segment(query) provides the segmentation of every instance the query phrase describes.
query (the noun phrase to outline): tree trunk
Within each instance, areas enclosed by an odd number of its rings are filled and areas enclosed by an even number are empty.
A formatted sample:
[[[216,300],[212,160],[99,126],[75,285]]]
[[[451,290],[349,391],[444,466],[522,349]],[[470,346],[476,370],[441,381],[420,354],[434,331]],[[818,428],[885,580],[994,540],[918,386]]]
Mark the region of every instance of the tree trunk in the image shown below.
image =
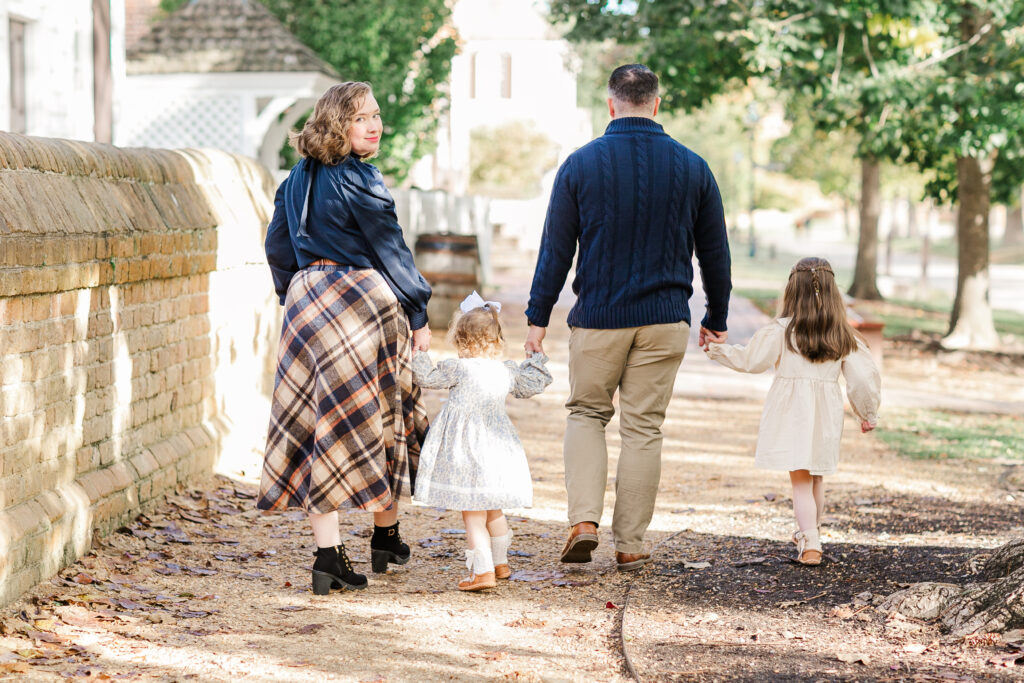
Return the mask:
[[[848,238],[851,234],[851,222],[850,215],[851,205],[850,199],[843,195],[842,202],[842,214],[844,235]]]
[[[918,204],[909,196],[905,199],[907,210],[907,237],[912,239],[918,237]]]
[[[1008,246],[1024,243],[1024,207],[1019,201],[1016,206],[1007,206],[1007,212],[1006,225],[1003,238],[1003,244]]]
[[[848,293],[854,298],[878,300],[882,298],[877,288],[876,280],[877,272],[878,226],[881,207],[880,196],[880,165],[877,159],[871,157],[861,158],[861,189],[859,237],[854,279]]]
[[[947,348],[991,349],[998,345],[999,339],[994,327],[992,312],[989,300],[989,219],[991,176],[994,160],[993,156],[987,158],[957,157],[958,193],[957,242],[958,246],[958,268],[957,289],[948,334],[941,344]]]
[[[1024,539],[1018,539],[999,548],[987,561],[982,573],[983,578],[989,579],[988,583],[976,583],[961,587],[951,584],[929,582],[917,584],[893,594],[879,608],[890,613],[896,612],[908,617],[927,620],[938,618],[947,632],[960,636],[975,633],[1003,632],[1024,626]]]

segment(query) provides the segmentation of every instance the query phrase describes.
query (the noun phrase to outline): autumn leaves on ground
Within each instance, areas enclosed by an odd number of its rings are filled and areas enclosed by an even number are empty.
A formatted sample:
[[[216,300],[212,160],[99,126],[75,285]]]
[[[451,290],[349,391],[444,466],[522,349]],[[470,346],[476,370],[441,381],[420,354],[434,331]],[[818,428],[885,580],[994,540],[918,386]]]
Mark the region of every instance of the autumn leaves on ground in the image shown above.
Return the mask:
[[[42,681],[67,679],[199,681],[570,681],[797,680],[1017,680],[1024,670],[1023,633],[952,638],[928,623],[883,611],[882,600],[903,586],[923,581],[971,583],[991,549],[1024,534],[1024,481],[1011,461],[903,458],[876,436],[862,436],[849,417],[839,474],[828,481],[824,564],[814,569],[793,564],[792,520],[786,475],[755,471],[751,457],[766,378],[740,376],[715,367],[692,346],[680,372],[666,424],[663,475],[657,509],[648,536],[656,561],[637,574],[617,574],[606,515],[594,564],[561,566],[556,560],[566,532],[561,447],[567,380],[565,339],[553,329],[546,344],[556,382],[539,398],[509,402],[535,477],[535,507],[513,512],[513,579],[484,594],[462,594],[453,588],[465,571],[459,513],[405,505],[400,530],[413,549],[412,561],[381,576],[369,573],[369,515],[343,514],[343,536],[359,570],[371,576],[368,590],[317,597],[309,590],[312,538],[302,513],[262,516],[253,507],[255,465],[179,492],[160,507],[96,543],[92,553],[0,612],[0,675]],[[1024,372],[1019,363],[992,370],[973,368],[969,388],[957,372],[931,356],[890,349],[889,388],[926,393],[1018,391]],[[608,427],[611,452],[617,452],[617,419]],[[509,339],[523,338],[512,311]],[[428,406],[434,415],[443,396],[431,392]]]

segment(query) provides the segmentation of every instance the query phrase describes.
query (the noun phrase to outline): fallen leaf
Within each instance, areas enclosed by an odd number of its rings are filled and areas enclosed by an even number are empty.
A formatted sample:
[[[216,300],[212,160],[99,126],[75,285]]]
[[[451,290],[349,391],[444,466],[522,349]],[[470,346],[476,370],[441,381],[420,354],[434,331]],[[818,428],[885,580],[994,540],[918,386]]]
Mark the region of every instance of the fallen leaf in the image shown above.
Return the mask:
[[[771,492],[763,495],[764,499],[769,502],[774,502],[777,498],[777,494],[773,492]]]
[[[78,584],[85,585],[92,584],[96,582],[94,578],[89,575],[85,573],[79,573],[72,578],[72,581]]]
[[[610,601],[607,601],[605,607],[608,609],[616,609],[619,607]]]
[[[31,671],[31,667],[28,663],[20,661],[5,661],[0,663],[0,672],[9,673],[28,673]]]
[[[54,618],[41,618],[33,621],[33,625],[37,630],[42,631],[53,631],[56,625]]]
[[[492,661],[501,661],[507,657],[507,653],[502,651],[491,651],[493,652],[475,653],[469,653],[470,657],[486,659]]]
[[[712,566],[710,562],[705,561],[697,562],[690,562],[684,561],[683,564],[684,568],[689,569],[704,569],[708,568]]]
[[[902,651],[909,654],[922,654],[928,649],[927,645],[919,643],[908,643],[903,646]]]
[[[860,663],[864,665],[870,665],[870,657],[865,654],[859,654],[841,653],[836,656],[838,660],[847,663]]]
[[[293,632],[296,634],[304,634],[302,635],[312,634],[324,628],[323,624],[316,623],[312,623],[303,626]]]
[[[831,609],[828,616],[841,619],[846,619],[853,616],[854,612],[851,608],[844,606],[838,606]]]
[[[554,632],[554,635],[559,637],[582,636],[583,632],[577,627],[565,626]]]
[[[538,628],[543,627],[546,623],[545,621],[534,619],[524,616],[514,620],[503,624],[508,627],[525,628]]]

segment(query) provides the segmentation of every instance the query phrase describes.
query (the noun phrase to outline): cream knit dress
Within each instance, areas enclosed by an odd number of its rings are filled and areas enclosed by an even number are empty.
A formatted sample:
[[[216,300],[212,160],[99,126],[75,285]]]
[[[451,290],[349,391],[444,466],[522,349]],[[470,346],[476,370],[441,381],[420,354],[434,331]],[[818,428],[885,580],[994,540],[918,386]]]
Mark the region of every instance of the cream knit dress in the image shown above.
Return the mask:
[[[839,361],[812,362],[785,347],[785,331],[790,319],[784,317],[759,330],[746,346],[709,343],[708,356],[723,365],[741,372],[759,373],[774,367],[776,374],[767,396],[760,424],[754,465],[762,469],[792,471],[806,469],[813,475],[833,474],[837,468],[843,424],[843,395],[838,381],[840,373],[845,377],[850,405],[859,419],[875,424],[880,400],[880,375],[868,348],[858,339],[858,349]]]

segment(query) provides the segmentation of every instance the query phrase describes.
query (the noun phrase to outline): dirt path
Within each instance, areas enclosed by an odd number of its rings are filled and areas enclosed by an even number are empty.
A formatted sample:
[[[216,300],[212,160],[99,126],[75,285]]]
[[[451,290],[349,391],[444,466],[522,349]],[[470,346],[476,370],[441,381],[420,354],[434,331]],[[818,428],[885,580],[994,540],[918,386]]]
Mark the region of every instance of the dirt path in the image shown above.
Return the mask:
[[[406,505],[402,513],[402,533],[413,548],[413,560],[384,576],[369,574],[369,515],[343,515],[343,534],[358,566],[371,577],[368,590],[316,597],[309,590],[312,538],[301,513],[262,516],[253,509],[253,480],[222,477],[169,499],[166,505],[100,542],[91,554],[0,613],[0,680],[9,671],[21,680],[108,679],[183,681],[629,681],[622,645],[643,680],[925,680],[951,672],[966,680],[1011,679],[1020,669],[989,664],[1006,650],[988,643],[930,644],[942,638],[916,624],[893,626],[874,610],[868,597],[923,578],[963,581],[970,576],[972,554],[1024,533],[1024,495],[997,489],[999,467],[977,462],[905,461],[848,425],[840,474],[831,480],[826,522],[829,562],[814,571],[790,563],[792,522],[785,474],[764,474],[749,467],[766,378],[749,378],[715,368],[692,349],[681,370],[666,424],[662,489],[648,540],[658,547],[655,563],[637,575],[616,574],[606,515],[595,563],[571,569],[556,562],[566,529],[561,449],[567,381],[565,333],[554,326],[546,343],[556,381],[544,395],[509,405],[528,452],[535,481],[535,508],[512,512],[516,579],[487,594],[462,595],[453,586],[464,571],[459,514]],[[525,333],[518,310],[505,311],[512,357]],[[617,448],[617,419],[608,428],[613,453]],[[838,656],[865,655],[870,664],[841,661]],[[428,395],[432,415],[443,396]]]

